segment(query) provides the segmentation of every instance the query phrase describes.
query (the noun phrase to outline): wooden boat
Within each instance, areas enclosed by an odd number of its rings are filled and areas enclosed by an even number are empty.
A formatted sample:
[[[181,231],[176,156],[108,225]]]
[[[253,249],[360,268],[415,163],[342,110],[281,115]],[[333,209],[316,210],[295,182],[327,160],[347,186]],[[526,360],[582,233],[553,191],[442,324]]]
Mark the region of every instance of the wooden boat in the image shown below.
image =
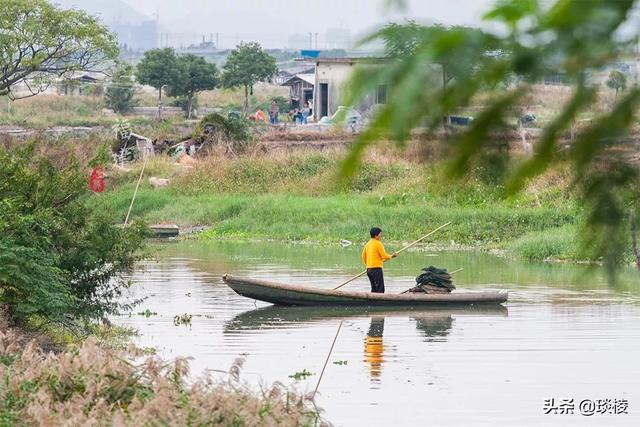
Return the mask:
[[[156,238],[169,238],[178,236],[180,230],[178,226],[174,224],[157,224],[153,225],[148,226]]]
[[[507,291],[485,291],[461,292],[455,291],[451,293],[439,294],[408,293],[404,294],[379,294],[373,293],[326,289],[298,286],[245,278],[237,278],[228,274],[223,276],[223,281],[238,294],[250,298],[278,305],[293,306],[324,306],[322,305],[385,307],[417,307],[451,305],[470,305],[501,304],[507,301],[508,295]]]

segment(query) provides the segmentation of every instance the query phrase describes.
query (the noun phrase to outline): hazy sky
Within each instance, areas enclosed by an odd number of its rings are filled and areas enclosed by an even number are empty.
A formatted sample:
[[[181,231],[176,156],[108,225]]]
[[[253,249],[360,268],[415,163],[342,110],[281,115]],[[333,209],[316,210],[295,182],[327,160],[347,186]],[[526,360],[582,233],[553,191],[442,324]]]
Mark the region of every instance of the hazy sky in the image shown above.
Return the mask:
[[[451,24],[477,25],[483,12],[492,4],[492,0],[407,0],[407,10],[403,13],[390,14],[383,0],[318,0],[312,1],[292,0],[123,0],[129,5],[151,17],[159,16],[161,31],[169,33],[169,43],[173,45],[188,44],[201,40],[202,36],[218,33],[221,47],[225,48],[232,47],[240,40],[256,40],[268,47],[283,47],[293,33],[308,36],[309,32],[318,33],[318,47],[324,47],[326,30],[330,28],[348,28],[353,38],[376,25],[393,20],[402,20],[406,18]]]

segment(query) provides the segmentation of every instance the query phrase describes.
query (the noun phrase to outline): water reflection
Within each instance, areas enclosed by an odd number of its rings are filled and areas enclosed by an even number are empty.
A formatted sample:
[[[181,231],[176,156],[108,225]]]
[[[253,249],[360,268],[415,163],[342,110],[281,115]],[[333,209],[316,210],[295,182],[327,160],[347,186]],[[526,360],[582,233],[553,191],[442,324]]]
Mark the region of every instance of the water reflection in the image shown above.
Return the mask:
[[[373,382],[379,382],[384,358],[384,345],[383,341],[384,325],[385,318],[381,316],[375,316],[371,318],[369,330],[364,341],[364,360],[368,365],[371,378]]]
[[[384,342],[385,319],[404,319],[415,323],[416,329],[421,332],[422,341],[430,342],[445,341],[448,334],[452,331],[455,317],[464,316],[508,316],[508,309],[503,306],[439,308],[412,310],[413,309],[363,308],[323,307],[286,307],[270,306],[240,313],[225,323],[224,333],[228,335],[246,334],[250,336],[258,330],[262,331],[292,329],[301,329],[314,325],[325,325],[332,320],[348,319],[355,322],[359,319],[369,319],[369,327],[363,338],[363,361],[367,367],[371,384],[380,385],[385,360],[390,357],[387,351],[399,342]]]
[[[435,315],[429,316],[424,315],[412,317],[416,322],[417,329],[423,333],[426,341],[428,342],[439,341],[443,340],[451,331],[454,320],[450,314],[442,313],[435,313]],[[505,310],[505,315],[507,314]]]
[[[271,306],[242,312],[225,323],[224,333],[241,333],[245,331],[286,329],[291,328],[299,328],[312,324],[324,324],[327,320],[334,319],[364,318],[381,319],[388,317],[404,317],[415,320],[417,328],[423,332],[426,337],[445,336],[451,328],[453,321],[452,315],[495,315],[508,316],[508,308],[498,304],[497,306],[467,307],[440,307],[415,309],[407,308],[335,307],[293,307]]]

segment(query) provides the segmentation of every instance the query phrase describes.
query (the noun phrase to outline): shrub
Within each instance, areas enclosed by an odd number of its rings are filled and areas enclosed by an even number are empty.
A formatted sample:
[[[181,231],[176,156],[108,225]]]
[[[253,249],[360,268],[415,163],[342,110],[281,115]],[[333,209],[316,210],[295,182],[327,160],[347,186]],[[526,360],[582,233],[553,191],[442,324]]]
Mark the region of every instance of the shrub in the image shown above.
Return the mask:
[[[132,67],[128,63],[117,68],[113,76],[112,82],[107,88],[105,95],[105,102],[108,107],[113,109],[117,113],[125,113],[131,111],[136,105],[136,101],[134,100],[135,92],[134,84],[132,74]]]
[[[227,147],[227,151],[235,151],[244,149],[253,136],[251,128],[251,122],[244,117],[237,114],[230,114],[226,119],[223,115],[216,113],[211,113],[204,117],[194,131],[194,137],[198,138],[203,136],[214,139],[216,143],[224,143]]]
[[[47,158],[34,158],[35,142],[22,147],[0,148],[0,303],[5,304],[14,320],[23,320],[31,316],[65,324],[78,320],[99,319],[124,307],[118,300],[129,284],[119,277],[122,272],[129,270],[138,259],[136,254],[143,244],[143,229],[141,225],[123,229],[112,225],[112,218],[101,210],[90,211],[85,204],[88,188],[85,176],[76,160],[59,169],[55,168]]]

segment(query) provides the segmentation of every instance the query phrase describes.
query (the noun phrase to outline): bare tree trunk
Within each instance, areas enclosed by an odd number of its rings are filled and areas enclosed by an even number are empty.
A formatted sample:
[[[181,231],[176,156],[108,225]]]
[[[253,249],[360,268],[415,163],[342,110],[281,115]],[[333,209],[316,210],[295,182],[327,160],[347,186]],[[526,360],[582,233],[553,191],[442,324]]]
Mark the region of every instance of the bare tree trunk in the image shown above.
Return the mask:
[[[636,259],[636,265],[639,271],[640,269],[640,250],[638,246],[637,227],[637,221],[635,209],[632,209],[630,215],[630,225],[631,231],[632,247],[633,253]]]
[[[247,85],[244,86],[245,91],[245,95],[244,110],[245,116],[248,116],[249,110],[249,94],[248,92],[249,90]]]
[[[161,120],[162,118],[162,85],[159,89],[158,108],[158,120]]]
[[[192,115],[192,103],[193,97],[189,95],[187,104],[188,114],[187,118],[190,119],[191,119]]]
[[[447,86],[446,75],[446,66],[443,62],[441,65],[442,71],[443,96],[444,99],[446,99],[447,91],[446,84]],[[448,111],[444,111],[443,126],[443,131],[446,139],[448,137],[448,133],[447,124],[449,124],[449,120]]]

